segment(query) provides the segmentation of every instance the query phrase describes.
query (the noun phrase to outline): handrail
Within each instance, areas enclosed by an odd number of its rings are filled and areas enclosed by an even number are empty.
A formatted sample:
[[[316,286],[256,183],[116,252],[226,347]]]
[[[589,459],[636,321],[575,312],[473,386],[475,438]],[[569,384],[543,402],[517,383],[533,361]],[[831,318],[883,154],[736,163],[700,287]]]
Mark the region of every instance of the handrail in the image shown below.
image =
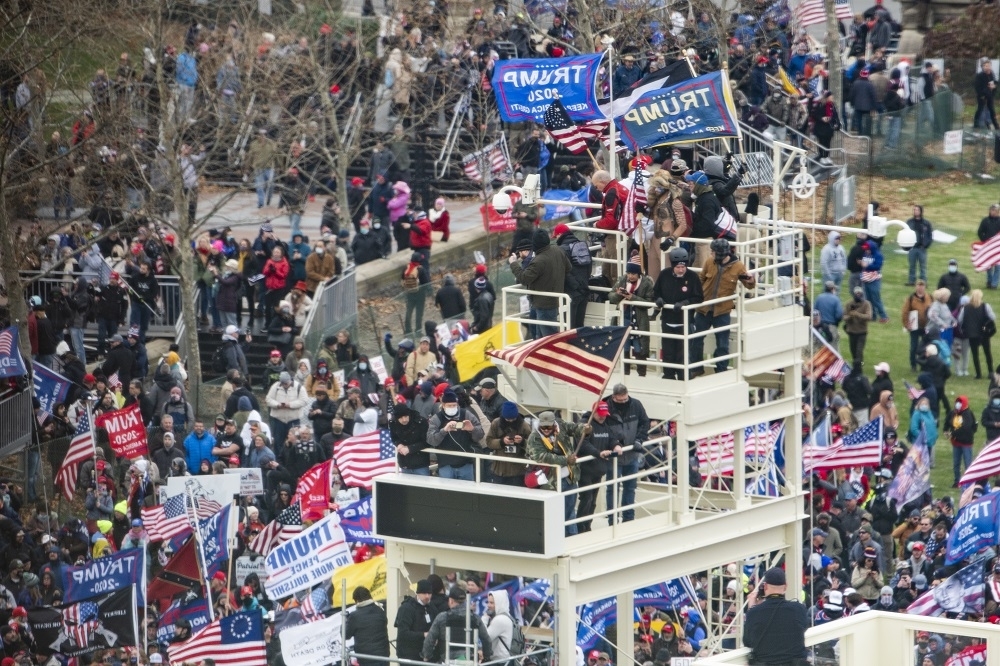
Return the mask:
[[[466,89],[455,104],[453,116],[445,140],[438,157],[434,164],[434,173],[437,178],[443,178],[447,172],[453,152],[461,132],[461,124],[460,119],[467,113],[471,99],[471,93]]]
[[[558,327],[560,332],[570,329],[570,297],[564,293],[534,291],[524,288],[520,283],[502,288],[502,321],[516,321],[523,324],[553,327]],[[546,296],[558,298],[558,308],[558,321],[532,319],[519,311],[515,315],[508,314],[508,295],[523,296]],[[503,345],[507,347],[508,343],[506,335],[507,329],[503,327]]]

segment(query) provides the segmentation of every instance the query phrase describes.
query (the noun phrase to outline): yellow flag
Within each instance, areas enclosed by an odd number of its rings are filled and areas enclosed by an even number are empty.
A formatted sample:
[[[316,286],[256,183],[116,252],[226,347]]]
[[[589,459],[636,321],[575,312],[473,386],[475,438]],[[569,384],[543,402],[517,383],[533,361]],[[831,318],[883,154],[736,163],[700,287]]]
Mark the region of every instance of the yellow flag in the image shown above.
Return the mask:
[[[363,586],[369,589],[373,598],[378,601],[385,601],[387,596],[386,583],[386,556],[382,554],[360,563],[347,565],[336,570],[332,576],[333,590],[332,605],[339,608],[342,599],[341,586],[342,581],[346,580],[347,597],[349,606],[353,604],[352,595],[355,588]]]
[[[508,345],[522,341],[520,325],[512,320],[495,326],[475,338],[456,344],[452,352],[461,383],[470,380],[483,370],[492,367],[491,357],[486,353],[491,350],[499,350],[503,348],[503,332],[506,325],[506,340]]]
[[[779,67],[779,76],[782,86],[787,94],[795,96],[800,94],[798,89],[790,79],[783,67]]]

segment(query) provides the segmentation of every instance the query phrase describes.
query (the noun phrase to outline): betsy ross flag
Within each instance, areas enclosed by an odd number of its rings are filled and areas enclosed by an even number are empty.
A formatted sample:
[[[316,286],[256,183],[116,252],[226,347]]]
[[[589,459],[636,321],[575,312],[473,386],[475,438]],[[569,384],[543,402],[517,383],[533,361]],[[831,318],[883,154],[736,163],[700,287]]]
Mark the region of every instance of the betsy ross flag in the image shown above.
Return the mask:
[[[168,648],[169,659],[171,663],[201,663],[207,659],[212,659],[217,666],[267,666],[266,649],[263,633],[262,616],[260,612],[240,612],[210,623],[205,629],[188,641],[173,645]]]
[[[802,452],[804,470],[809,473],[817,469],[840,468],[869,465],[878,467],[880,463],[883,438],[883,420],[881,416],[866,424],[847,436],[836,440],[830,446],[804,445]]]
[[[144,528],[153,542],[160,541],[168,541],[192,531],[191,522],[185,506],[185,495],[177,495],[170,498],[163,504],[141,509],[141,514]]]
[[[1000,438],[997,438],[986,445],[980,452],[970,466],[968,466],[960,481],[960,485],[964,486],[969,483],[985,479],[996,474],[1000,474]]]
[[[250,541],[249,548],[258,554],[266,556],[274,548],[297,535],[303,531],[302,518],[300,504],[296,501],[288,507],[262,529],[260,533]]]
[[[699,469],[703,474],[716,475],[732,472],[734,465],[734,438],[732,432],[727,432],[717,436],[696,440],[696,453],[699,463]],[[749,461],[762,460],[771,455],[775,448],[776,443],[783,435],[783,423],[779,421],[773,424],[763,423],[744,429],[744,448],[745,456]]]
[[[517,367],[532,370],[556,378],[595,394],[601,391],[617,362],[622,343],[629,329],[625,327],[583,327],[549,335],[535,341],[508,349],[487,351],[490,355]]]
[[[946,579],[936,587],[926,592],[909,605],[905,612],[909,614],[927,616],[938,616],[945,613],[968,614],[980,614],[984,608],[984,569],[982,561],[977,561],[965,567]]]
[[[794,10],[794,15],[799,27],[807,27],[813,25],[824,23],[826,20],[826,10],[824,0],[805,0]],[[853,14],[849,0],[835,0],[835,12],[837,20],[845,20],[849,21],[853,19]]]
[[[901,507],[919,498],[930,489],[930,457],[925,438],[925,433],[921,430],[920,434],[913,443],[890,485],[887,493],[887,497],[896,501],[897,506]]]
[[[1000,263],[1000,233],[985,241],[972,243],[971,260],[974,267],[977,272],[983,272]]]
[[[394,472],[396,462],[396,451],[389,430],[381,429],[375,432],[342,440],[334,444],[334,458],[340,471],[343,480],[346,485],[370,489],[374,476]]]
[[[63,462],[55,477],[55,482],[62,490],[67,500],[71,500],[75,492],[78,478],[79,466],[82,462],[94,458],[95,454],[95,443],[90,424],[90,414],[85,409],[79,417],[77,427]]]
[[[549,134],[574,154],[583,153],[587,148],[587,142],[599,136],[609,128],[609,121],[605,120],[593,121],[577,125],[572,121],[560,100],[554,100],[546,111],[543,118],[544,125]]]

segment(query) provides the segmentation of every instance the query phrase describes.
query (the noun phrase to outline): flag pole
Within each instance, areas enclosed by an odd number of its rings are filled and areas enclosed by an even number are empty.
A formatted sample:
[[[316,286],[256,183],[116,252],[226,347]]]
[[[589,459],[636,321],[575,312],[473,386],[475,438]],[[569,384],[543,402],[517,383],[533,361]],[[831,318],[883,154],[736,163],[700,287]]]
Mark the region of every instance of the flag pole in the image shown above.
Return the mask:
[[[607,388],[611,377],[617,364],[621,357],[629,338],[632,327],[627,327],[613,361],[611,370],[605,378],[601,388],[597,395],[599,400]],[[581,447],[586,435],[581,432],[581,436],[572,454],[577,455]],[[595,409],[591,409],[590,414],[584,428],[589,427],[593,420]]]
[[[199,580],[206,598],[210,621],[215,622],[214,610],[211,598],[211,591],[207,583],[205,576],[206,564],[203,551],[201,537],[199,521],[195,507],[193,494],[189,486],[185,486],[186,500],[186,510],[189,505],[191,512],[187,515],[193,524],[193,537],[195,541],[196,556],[199,572]]]
[[[614,119],[614,110],[613,106],[614,102],[613,79],[614,74],[613,65],[613,46],[614,40],[611,36],[605,36],[601,42],[607,46],[606,52],[608,57],[609,107],[611,110],[611,116],[609,124],[609,147],[608,170],[613,181],[616,177],[616,166],[617,154],[615,150],[616,140],[616,129]]]
[[[235,533],[229,536],[229,527],[235,518],[239,526],[238,515],[238,502],[240,495],[234,494],[232,502],[232,512],[227,528],[227,538],[229,545],[228,567],[226,598],[228,602],[230,593],[230,589],[233,585],[233,577],[234,555],[238,545],[237,536]]]

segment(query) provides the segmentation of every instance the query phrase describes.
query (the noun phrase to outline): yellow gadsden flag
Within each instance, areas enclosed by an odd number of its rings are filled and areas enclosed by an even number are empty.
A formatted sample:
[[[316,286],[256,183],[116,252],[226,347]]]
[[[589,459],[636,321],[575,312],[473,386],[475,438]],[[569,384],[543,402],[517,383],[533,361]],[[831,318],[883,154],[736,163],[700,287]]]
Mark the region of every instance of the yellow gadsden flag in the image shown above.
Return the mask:
[[[491,357],[486,352],[502,349],[504,345],[503,334],[506,325],[506,341],[508,345],[522,341],[520,325],[516,322],[509,321],[505,324],[501,323],[472,339],[456,344],[453,349],[452,353],[461,382],[469,381],[485,369],[492,367]]]
[[[382,554],[357,564],[346,565],[336,570],[332,576],[333,589],[332,598],[332,605],[339,608],[342,599],[341,584],[346,578],[347,601],[349,606],[353,604],[352,595],[355,588],[363,586],[369,589],[373,598],[378,601],[385,601],[387,596],[386,585],[386,556]]]

